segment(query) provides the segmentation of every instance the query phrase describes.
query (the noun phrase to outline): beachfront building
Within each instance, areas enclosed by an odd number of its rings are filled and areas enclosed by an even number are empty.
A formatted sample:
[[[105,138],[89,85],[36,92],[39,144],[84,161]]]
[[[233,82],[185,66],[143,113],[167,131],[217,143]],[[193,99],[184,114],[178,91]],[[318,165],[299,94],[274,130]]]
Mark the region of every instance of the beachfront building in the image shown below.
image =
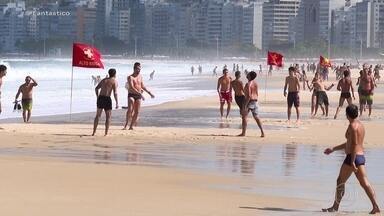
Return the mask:
[[[352,56],[355,50],[356,32],[356,15],[355,17],[356,10],[356,6],[346,7],[339,9],[334,10],[332,14],[332,19],[333,29],[332,42],[339,47],[349,51]]]
[[[131,29],[130,22],[130,16],[131,16],[129,8],[125,9],[121,8],[117,8],[111,11],[110,20],[111,22],[109,26],[108,24],[108,34],[109,34],[118,39],[126,43],[127,45],[130,41],[130,27]]]
[[[89,3],[76,8],[78,9],[75,11],[77,12],[76,16],[77,24],[76,22],[77,32],[77,40],[81,42],[85,42],[93,44],[94,42],[95,37],[96,17],[96,8],[94,4]]]
[[[0,35],[0,47],[1,51],[6,52],[12,52],[18,49],[17,45],[21,42],[26,39],[27,35],[27,31],[26,26],[27,20],[25,14],[25,3],[22,1],[17,1],[17,2],[5,4],[0,5],[0,29],[3,31]]]
[[[306,1],[301,1],[298,15],[296,19],[297,31],[295,37],[296,42],[308,41],[315,40],[322,40],[328,43],[332,36],[332,20],[331,15],[333,10],[339,9],[345,7],[345,0],[304,0]],[[339,14],[337,15],[344,16]]]
[[[244,44],[250,44],[254,45],[257,49],[262,49],[262,45],[263,13],[263,2],[257,2],[244,6],[243,12],[243,16],[242,27],[243,31],[241,33],[241,43]]]
[[[356,3],[355,10],[356,10],[355,15],[356,19],[355,27],[356,31],[355,35],[354,42],[356,48],[361,46],[361,45],[365,48],[384,48],[384,0],[364,0],[366,1]]]
[[[96,25],[95,30],[96,37],[101,38],[108,35],[108,32],[107,27],[110,22],[110,15],[112,10],[113,0],[97,0],[96,8]]]
[[[265,50],[277,48],[286,48],[290,46],[290,26],[294,17],[295,19],[298,14],[300,4],[301,0],[283,0],[277,1],[273,0],[269,0],[263,4],[263,19],[262,28],[263,26],[262,45],[263,49]]]

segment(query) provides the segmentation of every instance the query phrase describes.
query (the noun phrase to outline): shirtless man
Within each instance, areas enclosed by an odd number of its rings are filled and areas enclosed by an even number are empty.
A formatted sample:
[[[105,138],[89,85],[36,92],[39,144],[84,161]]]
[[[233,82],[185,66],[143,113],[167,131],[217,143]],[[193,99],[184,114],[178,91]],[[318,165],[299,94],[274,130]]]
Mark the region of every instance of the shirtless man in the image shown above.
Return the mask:
[[[299,122],[300,118],[300,110],[299,112],[300,100],[299,94],[300,88],[300,82],[297,76],[294,75],[296,69],[293,67],[289,67],[289,76],[287,76],[285,80],[284,93],[284,97],[287,97],[287,102],[288,106],[287,111],[288,118],[288,122],[290,122],[291,116],[291,109],[293,105],[295,106],[297,117],[297,122]],[[287,86],[288,88],[288,97],[287,94]]]
[[[335,151],[340,150],[344,150],[346,157],[340,169],[339,175],[337,179],[337,183],[334,203],[330,208],[322,209],[323,212],[337,212],[339,208],[340,203],[345,192],[345,184],[353,172],[358,180],[361,186],[364,190],[369,198],[371,202],[373,207],[370,214],[375,214],[380,212],[378,205],[376,200],[374,191],[368,180],[366,173],[365,166],[365,161],[363,144],[364,142],[365,130],[363,125],[357,118],[359,114],[358,106],[351,104],[346,109],[346,116],[350,123],[346,132],[345,136],[347,140],[346,142],[340,145],[330,148],[325,149],[324,153],[328,155]]]
[[[104,79],[100,81],[100,83],[96,86],[95,91],[97,98],[97,112],[94,120],[94,124],[92,136],[94,136],[99,122],[99,118],[100,118],[103,111],[104,110],[106,115],[105,130],[105,137],[106,135],[107,137],[109,128],[111,116],[112,104],[111,95],[113,90],[114,97],[116,104],[116,109],[118,109],[117,84],[116,79],[115,81],[116,74],[116,70],[114,69],[109,69],[108,73],[110,77]]]
[[[317,80],[313,82],[313,85],[316,90],[317,95],[317,99],[315,109],[314,115],[313,113],[312,117],[314,117],[317,113],[318,107],[323,104],[325,105],[325,116],[328,117],[329,109],[329,101],[326,91],[329,91],[334,85],[335,84],[331,84],[331,86],[325,86],[321,75]]]
[[[218,79],[217,86],[217,91],[219,96],[220,102],[220,110],[221,118],[223,118],[223,108],[226,101],[227,105],[227,111],[226,118],[228,118],[230,112],[232,99],[231,86],[231,78],[228,74],[228,69],[224,68],[226,69],[223,69],[223,76],[222,76]]]
[[[315,89],[313,83],[319,79],[320,77],[319,73],[317,72],[316,71],[314,78],[312,80],[311,85],[309,85],[309,81],[307,79],[307,86],[310,91],[312,91],[311,102],[311,116],[313,116],[315,111],[315,109],[317,98],[317,94],[316,87]],[[320,107],[322,111],[323,115],[325,115],[325,111],[323,106],[320,103]]]
[[[258,86],[255,80],[256,76],[257,76],[256,72],[252,71],[250,72],[249,72],[247,76],[248,82],[245,86],[244,89],[245,97],[245,101],[242,112],[242,133],[238,136],[244,136],[246,135],[247,123],[247,118],[250,111],[251,111],[254,118],[257,124],[261,131],[261,137],[265,137],[261,122],[258,116]]]
[[[4,65],[0,65],[0,115],[2,111],[1,100],[1,89],[3,81],[4,80],[2,80],[4,76],[6,76],[7,71],[7,67]]]
[[[368,105],[369,114],[369,118],[371,116],[373,100],[373,93],[375,86],[374,79],[368,72],[369,69],[367,67],[363,69],[363,73],[359,81],[361,86],[360,92],[361,90],[360,101],[360,117],[362,114],[362,112],[366,104]]]
[[[23,117],[24,123],[29,123],[30,117],[31,117],[32,105],[32,98],[33,88],[37,86],[38,85],[37,83],[32,77],[28,76],[25,79],[25,83],[20,86],[17,93],[15,97],[15,103],[17,103],[18,98],[21,93],[22,95],[22,102],[21,100],[23,111],[22,115]]]
[[[340,79],[337,86],[337,90],[342,92],[341,93],[339,100],[339,106],[338,106],[335,114],[334,119],[336,119],[340,109],[343,105],[345,100],[347,100],[349,106],[350,105],[352,104],[352,96],[354,101],[355,99],[354,90],[352,82],[350,75],[350,71],[346,70],[342,73],[344,74],[344,78]],[[352,95],[351,93],[352,91]]]
[[[241,72],[240,71],[236,71],[235,74],[236,79],[231,82],[231,87],[234,91],[235,95],[235,101],[239,107],[240,113],[240,115],[242,111],[245,104],[244,105],[245,101],[244,88],[243,82],[240,80],[241,74]]]
[[[142,95],[143,91],[147,92],[153,99],[155,97],[144,85],[142,78],[140,74],[141,68],[140,62],[136,62],[134,65],[133,69],[134,71],[131,75],[127,77],[128,87],[128,108],[126,114],[126,121],[125,125],[123,129],[125,130],[129,124],[129,120],[131,120],[129,130],[133,130],[133,125],[136,124],[136,123],[141,105],[141,100],[145,100],[144,96]]]

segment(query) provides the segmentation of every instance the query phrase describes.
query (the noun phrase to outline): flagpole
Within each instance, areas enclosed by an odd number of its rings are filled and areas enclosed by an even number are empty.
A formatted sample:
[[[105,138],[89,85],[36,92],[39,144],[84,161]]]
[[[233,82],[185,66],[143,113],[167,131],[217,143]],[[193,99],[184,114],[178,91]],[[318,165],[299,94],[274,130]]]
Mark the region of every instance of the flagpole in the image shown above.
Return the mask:
[[[72,106],[73,92],[73,69],[74,67],[72,66],[71,81],[71,86],[70,101],[70,123],[72,120]]]
[[[267,81],[269,74],[269,72],[266,72],[268,73],[264,73],[266,74],[265,79],[265,90],[264,101],[267,102],[266,98],[267,90]]]

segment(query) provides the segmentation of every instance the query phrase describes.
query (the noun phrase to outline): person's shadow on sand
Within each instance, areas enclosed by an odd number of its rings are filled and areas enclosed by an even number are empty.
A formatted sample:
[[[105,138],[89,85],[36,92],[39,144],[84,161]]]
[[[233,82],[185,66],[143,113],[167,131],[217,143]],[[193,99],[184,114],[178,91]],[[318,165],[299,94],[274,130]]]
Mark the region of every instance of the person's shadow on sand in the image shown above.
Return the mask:
[[[265,211],[283,212],[316,212],[318,211],[305,210],[297,209],[291,209],[275,207],[255,207],[245,206],[241,206],[238,208],[245,209],[249,209]]]

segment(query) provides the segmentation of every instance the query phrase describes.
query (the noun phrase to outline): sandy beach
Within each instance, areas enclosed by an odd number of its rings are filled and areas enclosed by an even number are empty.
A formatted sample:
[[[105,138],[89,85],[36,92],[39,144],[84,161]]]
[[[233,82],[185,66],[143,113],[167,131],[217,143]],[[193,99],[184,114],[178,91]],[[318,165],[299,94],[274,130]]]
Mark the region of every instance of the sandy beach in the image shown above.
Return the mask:
[[[3,119],[0,124],[1,147],[0,152],[1,188],[4,195],[0,199],[0,214],[6,215],[214,215],[324,215],[318,210],[331,204],[339,167],[344,157],[342,153],[329,156],[322,155],[324,148],[345,142],[344,134],[348,124],[343,108],[337,120],[333,119],[339,95],[335,88],[328,93],[331,104],[329,117],[310,118],[310,91],[301,91],[302,122],[298,124],[286,122],[286,100],[283,95],[284,74],[278,74],[267,81],[268,93],[264,94],[265,80],[261,77],[257,78],[260,83],[260,116],[266,131],[266,138],[261,138],[255,122],[250,119],[250,126],[246,137],[239,137],[241,120],[235,102],[229,120],[221,120],[218,116],[218,98],[214,96],[199,97],[142,108],[138,127],[131,131],[122,130],[125,110],[114,110],[109,136],[103,137],[103,118],[101,119],[97,136],[91,137],[94,113],[74,114],[69,122],[69,115],[34,117],[31,124],[21,124],[19,119]],[[384,152],[381,132],[384,128],[384,95],[381,82],[375,94],[374,110],[370,120],[365,112],[362,120],[366,128],[367,168],[381,205],[384,206],[384,176],[381,172],[384,166],[380,161]],[[353,176],[347,189],[352,191],[346,198],[345,205],[341,206],[342,215],[363,215],[370,210],[369,202]],[[211,85],[215,89],[216,78],[204,77],[204,89]]]

